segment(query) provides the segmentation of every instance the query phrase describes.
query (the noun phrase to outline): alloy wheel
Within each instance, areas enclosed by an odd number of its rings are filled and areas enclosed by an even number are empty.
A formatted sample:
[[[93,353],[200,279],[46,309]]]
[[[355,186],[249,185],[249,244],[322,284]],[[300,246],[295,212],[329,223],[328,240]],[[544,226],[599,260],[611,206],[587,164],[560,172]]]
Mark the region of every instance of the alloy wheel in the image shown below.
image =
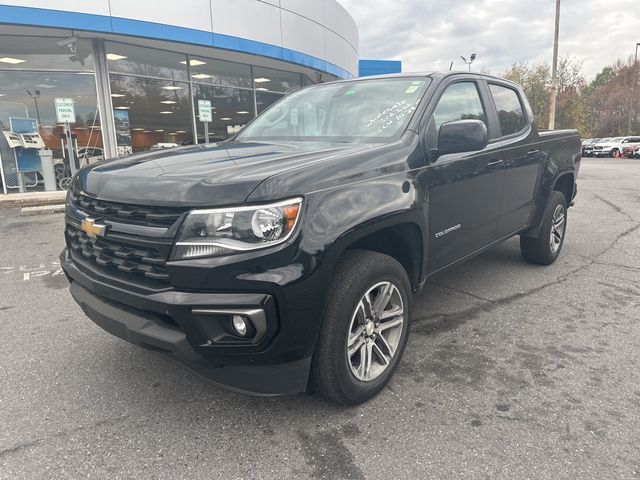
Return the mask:
[[[389,281],[385,281],[376,284],[367,290],[358,303],[352,316],[347,339],[347,359],[352,373],[356,379],[365,382],[372,381],[381,375],[389,366],[399,347],[405,322],[405,311],[402,297],[397,287]]]
[[[556,253],[559,249],[564,235],[565,229],[565,222],[566,218],[565,209],[563,205],[557,205],[554,211],[552,219],[552,225],[550,237],[550,245],[552,253]]]

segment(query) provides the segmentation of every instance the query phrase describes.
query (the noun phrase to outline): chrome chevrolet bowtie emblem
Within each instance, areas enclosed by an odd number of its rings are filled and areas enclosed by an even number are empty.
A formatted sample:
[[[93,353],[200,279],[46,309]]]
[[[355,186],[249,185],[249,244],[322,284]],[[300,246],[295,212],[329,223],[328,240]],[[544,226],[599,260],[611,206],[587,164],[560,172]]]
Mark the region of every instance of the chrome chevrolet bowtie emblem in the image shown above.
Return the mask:
[[[88,235],[93,237],[100,236],[104,236],[106,232],[107,226],[103,225],[97,224],[95,220],[90,218],[86,218],[82,220],[81,226],[81,230]]]

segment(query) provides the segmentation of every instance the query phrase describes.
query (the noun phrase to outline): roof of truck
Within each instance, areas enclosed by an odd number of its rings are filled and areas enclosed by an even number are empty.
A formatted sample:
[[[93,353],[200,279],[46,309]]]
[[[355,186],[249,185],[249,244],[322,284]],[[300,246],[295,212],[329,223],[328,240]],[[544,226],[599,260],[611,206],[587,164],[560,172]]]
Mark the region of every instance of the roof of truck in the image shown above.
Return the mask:
[[[377,75],[373,76],[359,77],[343,80],[339,80],[327,83],[344,83],[369,80],[372,79],[397,78],[405,78],[428,77],[439,80],[452,76],[476,77],[510,83],[517,86],[515,82],[495,76],[487,74],[475,72],[453,71],[431,71],[429,72],[414,72],[387,74]]]

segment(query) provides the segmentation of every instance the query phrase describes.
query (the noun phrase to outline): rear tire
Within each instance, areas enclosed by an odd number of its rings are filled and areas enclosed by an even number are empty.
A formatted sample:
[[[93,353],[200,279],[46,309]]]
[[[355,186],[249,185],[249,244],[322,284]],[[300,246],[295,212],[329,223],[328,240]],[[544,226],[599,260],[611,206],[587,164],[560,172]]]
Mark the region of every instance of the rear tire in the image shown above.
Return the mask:
[[[539,236],[535,238],[520,236],[520,247],[522,256],[527,262],[544,265],[549,265],[553,263],[559,255],[563,245],[566,231],[567,213],[566,199],[563,193],[554,190],[549,200],[544,216],[542,227]]]
[[[406,271],[395,259],[380,253],[361,250],[348,250],[337,264],[326,300],[318,343],[312,360],[310,382],[312,391],[334,402],[344,404],[357,404],[367,401],[383,389],[395,371],[404,351],[409,333],[410,321],[409,315],[411,287]]]

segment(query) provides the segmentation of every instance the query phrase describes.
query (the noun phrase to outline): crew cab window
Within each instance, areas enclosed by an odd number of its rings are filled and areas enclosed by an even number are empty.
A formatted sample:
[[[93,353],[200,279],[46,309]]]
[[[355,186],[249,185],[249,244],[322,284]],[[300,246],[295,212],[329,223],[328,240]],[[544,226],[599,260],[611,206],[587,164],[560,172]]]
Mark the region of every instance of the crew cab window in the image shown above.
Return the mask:
[[[527,126],[527,121],[520,100],[516,91],[510,88],[490,83],[489,87],[494,100],[498,115],[499,122],[503,136],[514,134],[523,130]]]
[[[476,84],[473,82],[459,82],[448,87],[440,99],[433,114],[436,129],[439,129],[442,124],[453,121],[469,119],[481,120],[486,123],[486,117],[485,113]]]

